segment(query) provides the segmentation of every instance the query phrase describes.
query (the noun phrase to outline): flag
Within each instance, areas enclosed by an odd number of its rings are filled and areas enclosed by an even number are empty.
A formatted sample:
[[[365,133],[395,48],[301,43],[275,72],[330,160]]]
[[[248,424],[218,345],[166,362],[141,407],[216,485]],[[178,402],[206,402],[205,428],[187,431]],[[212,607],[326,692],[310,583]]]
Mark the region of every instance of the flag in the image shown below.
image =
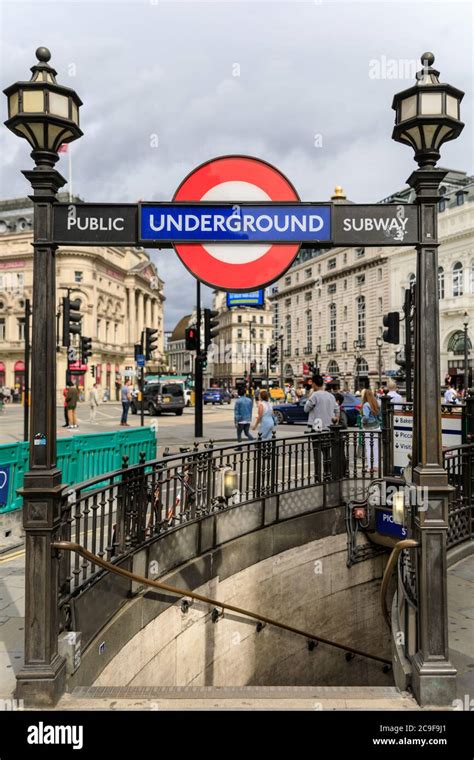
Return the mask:
[[[64,143],[60,145],[58,149],[58,153],[67,153],[68,151],[68,144],[66,143]]]

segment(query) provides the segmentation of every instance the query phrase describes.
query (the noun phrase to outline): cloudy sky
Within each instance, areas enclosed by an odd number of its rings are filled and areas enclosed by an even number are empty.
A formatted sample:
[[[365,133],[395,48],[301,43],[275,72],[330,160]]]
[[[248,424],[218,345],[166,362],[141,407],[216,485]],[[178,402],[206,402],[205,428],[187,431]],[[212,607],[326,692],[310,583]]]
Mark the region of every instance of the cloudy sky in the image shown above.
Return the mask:
[[[28,78],[37,45],[49,46],[59,81],[76,89],[84,103],[81,112],[83,138],[72,145],[73,191],[87,201],[170,200],[179,183],[193,167],[212,157],[230,153],[252,154],[274,164],[290,178],[303,200],[327,200],[339,183],[353,202],[375,202],[401,187],[415,166],[409,149],[390,140],[393,123],[392,95],[411,84],[414,64],[424,51],[433,50],[442,79],[467,92],[461,108],[466,127],[460,139],[443,147],[441,165],[473,172],[472,116],[473,6],[471,2],[373,1],[304,0],[215,2],[168,0],[115,0],[45,1],[0,0],[1,89],[16,80]],[[182,314],[193,310],[195,282],[172,251],[152,253],[165,283],[167,328],[172,328]],[[29,167],[28,144],[0,128],[0,198],[25,195],[28,189],[19,169]],[[57,167],[67,176],[67,158],[62,157]]]

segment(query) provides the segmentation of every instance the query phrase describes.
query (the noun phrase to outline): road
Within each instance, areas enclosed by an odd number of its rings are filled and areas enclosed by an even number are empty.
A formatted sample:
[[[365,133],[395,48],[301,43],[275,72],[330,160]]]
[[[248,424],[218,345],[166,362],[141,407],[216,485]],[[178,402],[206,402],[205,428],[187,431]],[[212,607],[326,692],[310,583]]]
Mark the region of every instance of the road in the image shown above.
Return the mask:
[[[94,424],[89,421],[89,403],[78,404],[77,414],[79,429],[70,431],[61,426],[64,419],[63,406],[57,406],[58,438],[63,438],[79,435],[102,432],[112,432],[120,430],[121,405],[115,402],[100,403]],[[194,442],[194,408],[186,408],[181,418],[171,413],[152,417],[145,413],[144,426],[157,425],[159,447],[168,446],[172,447],[188,445]],[[231,405],[204,406],[204,439],[218,441],[235,441],[236,435],[233,419],[233,401]],[[23,439],[23,409],[18,405],[11,404],[6,407],[4,413],[0,417],[0,444],[12,443]],[[291,437],[304,434],[305,425],[279,425],[277,429],[277,437]],[[140,416],[129,414],[128,421],[131,427],[140,427]]]

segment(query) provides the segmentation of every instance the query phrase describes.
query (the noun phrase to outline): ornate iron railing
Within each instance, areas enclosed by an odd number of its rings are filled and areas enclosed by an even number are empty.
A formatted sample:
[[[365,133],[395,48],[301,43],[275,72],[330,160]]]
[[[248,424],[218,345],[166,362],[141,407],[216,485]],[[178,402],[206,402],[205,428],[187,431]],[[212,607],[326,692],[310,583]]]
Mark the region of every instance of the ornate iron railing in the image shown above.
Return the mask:
[[[376,477],[381,465],[380,431],[365,433],[334,428],[330,432],[312,433],[297,437],[255,441],[215,448],[212,444],[195,445],[192,449],[129,467],[125,460],[123,469],[80,484],[66,492],[63,499],[58,540],[75,542],[107,562],[118,562],[158,536],[181,525],[221,510],[296,490],[348,480],[367,484]],[[60,607],[64,607],[72,595],[76,595],[102,571],[83,556],[66,552],[60,556]],[[61,628],[68,624],[63,614]]]
[[[447,546],[451,547],[473,537],[474,505],[474,444],[470,443],[447,449],[443,452],[444,466],[448,474],[448,483],[455,488],[449,502],[449,529],[447,539]]]

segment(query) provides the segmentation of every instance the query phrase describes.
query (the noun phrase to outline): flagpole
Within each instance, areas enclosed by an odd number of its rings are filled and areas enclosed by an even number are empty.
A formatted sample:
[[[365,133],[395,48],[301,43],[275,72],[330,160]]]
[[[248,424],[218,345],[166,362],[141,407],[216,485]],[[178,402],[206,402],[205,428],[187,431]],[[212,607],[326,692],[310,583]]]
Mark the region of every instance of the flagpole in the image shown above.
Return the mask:
[[[68,165],[69,179],[68,183],[69,195],[69,203],[72,203],[72,155],[71,146],[69,143],[68,148]]]

